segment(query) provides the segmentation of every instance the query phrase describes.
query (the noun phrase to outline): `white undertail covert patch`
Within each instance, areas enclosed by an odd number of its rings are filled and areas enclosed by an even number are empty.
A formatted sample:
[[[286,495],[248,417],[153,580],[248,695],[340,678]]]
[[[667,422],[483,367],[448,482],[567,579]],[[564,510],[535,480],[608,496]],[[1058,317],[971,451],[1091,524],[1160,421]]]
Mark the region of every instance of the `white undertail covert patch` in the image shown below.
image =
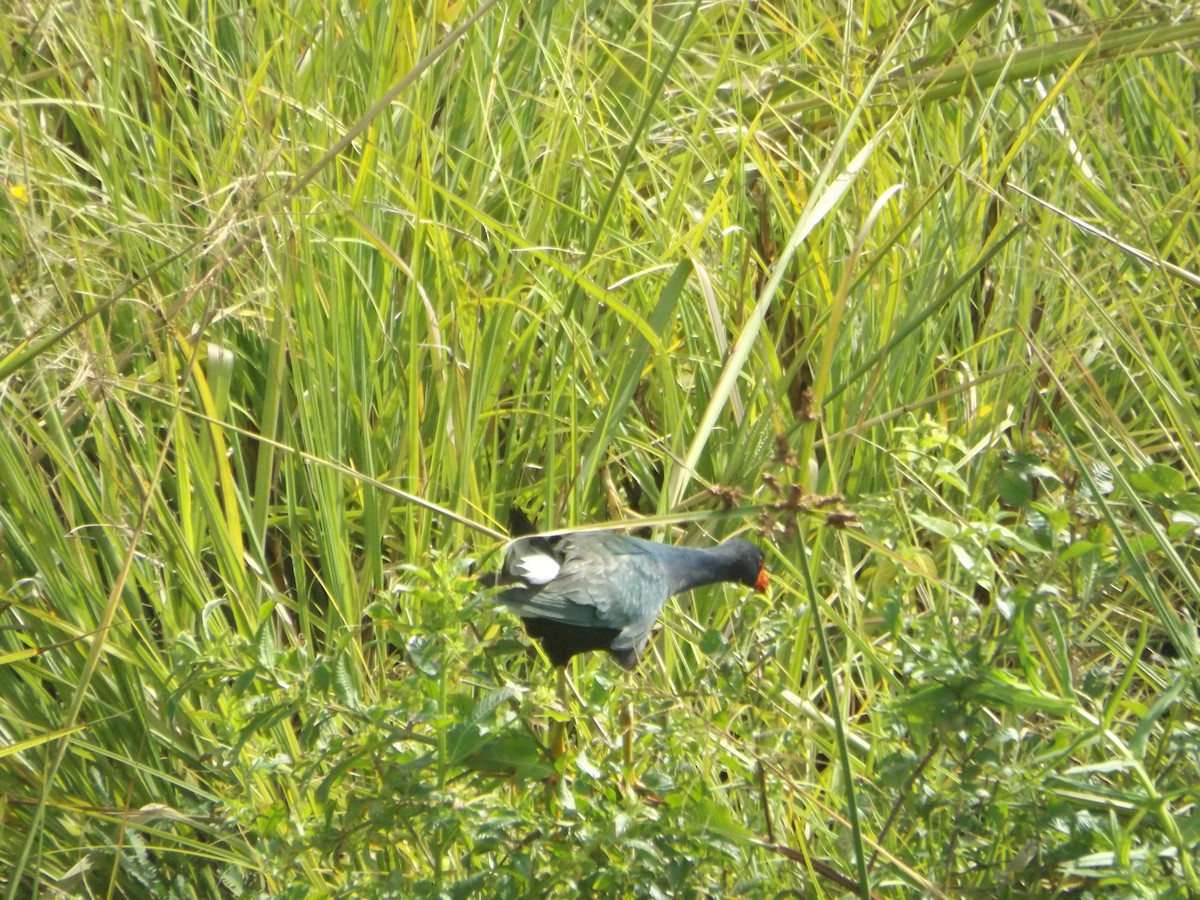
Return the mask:
[[[522,556],[515,561],[512,568],[513,572],[531,585],[542,585],[550,582],[559,574],[560,564],[552,556],[536,551]]]

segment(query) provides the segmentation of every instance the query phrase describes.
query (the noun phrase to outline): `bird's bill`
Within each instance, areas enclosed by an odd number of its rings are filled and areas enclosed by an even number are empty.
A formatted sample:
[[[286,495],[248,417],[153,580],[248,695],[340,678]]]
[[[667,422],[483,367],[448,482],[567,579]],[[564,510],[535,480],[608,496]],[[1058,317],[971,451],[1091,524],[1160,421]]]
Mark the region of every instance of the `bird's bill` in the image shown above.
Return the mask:
[[[768,589],[769,579],[765,566],[760,566],[760,570],[755,583],[755,589],[759,592],[764,592]]]

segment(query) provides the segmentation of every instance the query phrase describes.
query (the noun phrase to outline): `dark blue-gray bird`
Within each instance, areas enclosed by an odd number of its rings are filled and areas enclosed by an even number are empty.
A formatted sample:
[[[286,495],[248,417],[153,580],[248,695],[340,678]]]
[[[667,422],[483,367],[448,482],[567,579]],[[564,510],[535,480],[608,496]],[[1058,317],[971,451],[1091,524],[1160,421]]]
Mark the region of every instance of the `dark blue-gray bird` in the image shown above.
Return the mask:
[[[529,635],[540,642],[553,666],[563,666],[576,654],[603,649],[624,669],[635,668],[651,636],[657,617],[669,597],[694,588],[721,582],[739,583],[764,592],[768,582],[763,552],[750,542],[734,538],[708,549],[672,546],[611,532],[587,532],[548,537],[533,535],[536,530],[524,513],[514,507],[510,515],[510,531],[519,538],[508,547],[500,575],[486,580],[508,588],[494,598],[521,618]]]

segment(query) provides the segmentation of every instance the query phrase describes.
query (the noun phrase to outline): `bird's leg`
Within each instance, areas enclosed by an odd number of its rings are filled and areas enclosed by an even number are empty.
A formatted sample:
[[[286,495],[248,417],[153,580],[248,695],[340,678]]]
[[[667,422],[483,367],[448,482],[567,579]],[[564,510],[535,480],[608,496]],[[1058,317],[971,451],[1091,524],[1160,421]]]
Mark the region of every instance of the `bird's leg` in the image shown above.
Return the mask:
[[[620,722],[624,729],[623,739],[623,760],[627,782],[632,787],[635,782],[633,767],[633,751],[634,725],[635,719],[632,702],[626,693],[626,699],[623,701],[619,716]],[[622,678],[628,688],[628,676],[623,673]]]
[[[569,708],[569,687],[566,666],[557,667],[557,694],[559,703],[564,718],[556,718],[551,727],[549,737],[549,752],[552,759],[556,760],[562,757],[566,752],[565,739],[565,717]]]
[[[627,699],[622,702],[620,713],[620,722],[624,730],[622,741],[623,747],[623,760],[627,771],[632,772],[633,754],[634,715],[631,701]]]

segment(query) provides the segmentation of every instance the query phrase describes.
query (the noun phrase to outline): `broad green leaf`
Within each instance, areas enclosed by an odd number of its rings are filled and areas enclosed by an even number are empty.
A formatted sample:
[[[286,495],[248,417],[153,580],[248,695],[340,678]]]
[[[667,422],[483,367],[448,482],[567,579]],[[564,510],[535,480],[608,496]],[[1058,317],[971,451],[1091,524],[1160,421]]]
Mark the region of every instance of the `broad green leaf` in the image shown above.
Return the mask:
[[[1129,475],[1129,484],[1142,494],[1173,494],[1182,491],[1187,483],[1183,473],[1170,466],[1156,463],[1146,467],[1140,471]]]

